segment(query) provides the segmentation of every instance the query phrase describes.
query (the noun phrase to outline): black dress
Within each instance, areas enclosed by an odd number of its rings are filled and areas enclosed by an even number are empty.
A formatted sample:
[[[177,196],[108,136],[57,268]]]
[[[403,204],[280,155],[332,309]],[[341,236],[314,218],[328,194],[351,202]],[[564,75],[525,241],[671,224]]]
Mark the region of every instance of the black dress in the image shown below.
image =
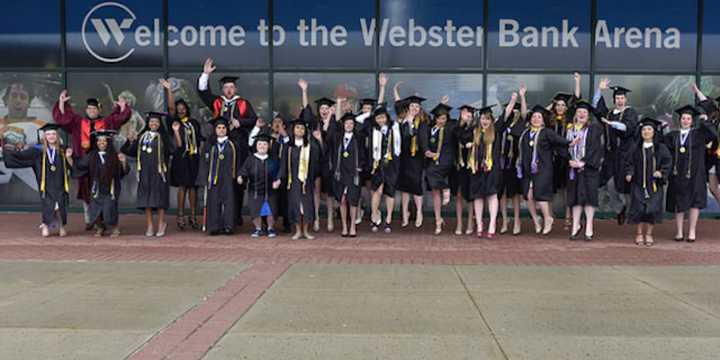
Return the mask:
[[[514,116],[512,121],[508,121],[504,114],[498,120],[506,123],[505,131],[495,134],[500,137],[500,156],[499,165],[501,172],[501,176],[499,192],[500,196],[505,195],[508,199],[523,193],[521,181],[518,177],[516,165],[519,152],[518,141],[518,137],[512,135],[513,128],[519,123],[523,123],[520,115]]]
[[[6,168],[23,168],[32,167],[36,177],[38,185],[41,203],[42,223],[46,225],[50,225],[56,221],[55,212],[57,211],[60,216],[60,220],[64,226],[67,222],[67,209],[69,198],[69,189],[70,183],[69,176],[70,168],[65,158],[64,149],[60,148],[54,152],[51,150],[46,150],[39,144],[21,151],[10,151],[6,150],[4,153],[4,160]]]
[[[335,134],[342,131],[342,127],[333,114],[325,125],[321,119],[313,115],[309,104],[303,111],[302,118],[308,118],[305,112],[309,112],[312,121],[308,122],[309,126],[309,130],[321,130],[322,143],[310,135],[311,142],[315,142],[316,146],[321,149],[321,156],[317,164],[318,170],[313,178],[321,177],[321,193],[334,196],[333,183],[334,185],[333,177],[332,164],[330,152],[328,148],[331,134]]]
[[[551,201],[554,193],[553,182],[554,169],[552,165],[554,156],[557,150],[566,150],[569,143],[566,139],[561,137],[552,129],[542,128],[535,132],[526,127],[524,123],[518,123],[513,129],[511,133],[513,136],[519,138],[519,151],[517,165],[517,173],[520,179],[524,197],[527,199],[530,189],[532,188],[535,201]]]
[[[683,135],[678,129],[667,134],[664,142],[670,152],[673,159],[672,170],[669,177],[666,211],[673,213],[684,212],[692,208],[704,209],[707,205],[707,174],[705,166],[706,145],[713,142],[717,139],[717,133],[710,123],[703,121],[698,128],[689,130],[688,135]]]
[[[136,197],[136,207],[139,209],[167,209],[169,206],[169,193],[168,170],[169,158],[175,147],[164,133],[160,132],[151,133],[150,131],[144,131],[139,135],[138,139],[132,142],[128,141],[123,145],[121,151],[127,155],[136,158],[138,168],[136,176],[138,181]]]
[[[74,163],[73,170],[73,177],[88,176],[90,185],[89,222],[91,224],[101,219],[104,226],[116,226],[118,223],[118,200],[121,194],[122,186],[122,178],[129,173],[129,166],[123,166],[117,158],[117,154],[110,146],[108,152],[101,153],[96,150],[92,151]]]
[[[444,128],[426,127],[423,136],[425,140],[422,141],[426,144],[426,149],[437,154],[435,159],[425,158],[426,164],[425,170],[427,185],[430,190],[445,189],[449,189],[449,179],[455,165],[457,142],[455,135],[455,125],[454,121],[448,120]]]
[[[454,196],[461,196],[466,201],[472,201],[470,189],[470,179],[472,172],[469,161],[471,153],[471,147],[473,143],[474,128],[470,125],[465,125],[459,124],[455,129],[455,135],[457,142],[457,148],[456,165],[455,170],[451,175],[450,183],[451,187],[451,191]]]
[[[267,202],[270,211],[269,214],[274,216],[277,212],[277,205],[276,191],[272,187],[272,183],[277,179],[279,163],[268,155],[264,160],[256,155],[252,155],[247,158],[244,164],[239,170],[238,175],[244,178],[247,183],[247,190],[246,203],[251,217],[260,217],[268,214],[261,215],[264,203]]]
[[[501,152],[501,141],[497,136],[505,132],[506,124],[502,118],[494,123],[495,137],[490,146],[485,145],[485,136],[487,136],[479,127],[475,129],[474,135],[478,140],[477,144],[473,143],[473,148],[470,150],[475,152],[474,158],[475,166],[475,171],[470,174],[470,195],[471,199],[483,199],[490,196],[498,194],[501,187],[500,184],[502,172],[500,168]]]
[[[207,188],[207,211],[206,228],[208,232],[214,232],[234,229],[239,209],[236,208],[236,187],[238,170],[242,164],[239,154],[239,147],[229,138],[221,144],[214,139],[204,147],[202,154],[203,167],[207,172],[199,174]]]
[[[637,139],[639,119],[638,113],[634,108],[628,107],[623,112],[608,111],[602,96],[597,106],[598,111],[602,113],[608,113],[607,120],[620,122],[626,125],[626,130],[622,131],[614,128],[609,125],[605,125],[605,133],[604,135],[606,151],[601,175],[601,181],[604,185],[610,178],[614,179],[615,188],[619,193],[628,194],[631,192],[629,186],[624,179],[624,159],[632,150],[632,146],[636,143]]]
[[[400,154],[395,151],[395,145],[401,141],[401,137],[398,123],[385,128],[385,131],[376,126],[372,126],[368,132],[366,139],[368,144],[367,151],[366,172],[370,177],[372,190],[375,191],[382,185],[384,195],[394,199],[400,164]]]
[[[413,122],[412,126],[407,122],[400,124],[402,138],[401,143],[400,169],[396,188],[398,191],[420,196],[424,194],[423,181],[423,177],[425,161],[425,156],[426,144],[423,143],[421,134],[427,131],[427,124],[420,121],[420,115]]]
[[[172,122],[180,122],[181,126],[179,133],[181,141],[181,146],[175,146],[175,150],[172,154],[172,158],[170,168],[170,185],[176,187],[185,187],[189,188],[196,187],[197,178],[199,171],[200,149],[203,139],[199,122],[195,119],[189,118],[180,119],[176,118],[169,118],[167,128],[172,129]],[[171,134],[169,140],[175,144],[174,134]]]
[[[298,224],[302,215],[306,224],[313,222],[315,214],[314,205],[314,179],[319,170],[318,166],[321,156],[321,149],[316,142],[309,142],[309,144],[302,147],[296,145],[292,138],[284,156],[284,159],[280,165],[280,177],[285,184],[287,190],[288,200],[288,218],[290,224]],[[305,180],[301,181],[300,176],[301,155],[303,151],[307,151],[306,155],[307,157]]]
[[[564,150],[559,150],[555,156],[555,161],[553,162],[554,174],[554,189],[556,193],[566,188],[567,184],[568,165]],[[573,107],[576,99],[574,95],[571,100],[569,100],[567,112],[563,115],[557,115],[553,114],[552,120],[553,122],[552,126],[555,132],[561,137],[566,138],[569,124],[572,124],[574,111]]]
[[[672,158],[666,146],[657,142],[651,147],[645,148],[642,141],[632,147],[633,151],[628,156],[625,163],[625,175],[631,175],[630,190],[631,200],[628,215],[628,223],[635,224],[641,223],[658,224],[662,222],[664,211],[664,188],[672,167]],[[653,177],[654,171],[659,171],[663,175],[659,178]]]
[[[365,140],[355,132],[349,140],[345,140],[345,134],[341,132],[339,133],[331,132],[328,136],[329,157],[331,162],[334,196],[337,201],[341,201],[343,195],[345,195],[348,202],[351,206],[359,206],[361,190],[361,171],[365,166],[365,159],[366,151],[363,146]]]
[[[568,139],[574,138],[575,134],[582,136],[583,140],[579,143],[569,149],[569,159],[579,160],[585,163],[584,167],[580,169],[575,169],[568,167],[565,177],[567,178],[567,186],[566,190],[568,207],[579,206],[590,206],[597,207],[599,204],[600,173],[603,160],[604,150],[602,138],[604,128],[601,124],[593,121],[583,129],[578,130],[572,129],[568,130],[569,135]],[[569,160],[565,158],[566,163]]]

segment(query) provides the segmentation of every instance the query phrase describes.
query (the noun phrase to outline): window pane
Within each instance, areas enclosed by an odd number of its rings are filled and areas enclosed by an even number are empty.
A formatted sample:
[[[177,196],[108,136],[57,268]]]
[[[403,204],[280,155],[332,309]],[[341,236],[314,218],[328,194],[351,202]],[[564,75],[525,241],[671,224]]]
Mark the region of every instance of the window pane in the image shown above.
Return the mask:
[[[557,92],[574,93],[574,77],[571,73],[566,75],[558,74],[547,75],[533,74],[490,74],[488,77],[488,104],[496,104],[500,105],[493,109],[496,114],[500,114],[502,110],[501,106],[509,101],[513,92],[517,92],[521,85],[525,84],[528,90],[526,96],[529,108],[537,104],[545,105],[549,103]],[[581,91],[587,91],[589,79],[587,74],[582,74]],[[584,93],[580,94],[586,99],[591,97]]]
[[[702,59],[703,68],[708,71],[720,71],[720,21],[718,21],[718,14],[720,14],[720,2],[716,1],[705,1],[703,11],[703,36]]]
[[[482,52],[482,37],[483,1],[455,1],[450,3],[439,0],[383,0],[380,11],[383,22],[377,27],[385,31],[380,31],[381,59],[382,67],[410,68],[414,67],[437,68],[483,68]]]
[[[19,144],[35,145],[37,141],[37,129],[47,122],[52,122],[52,115],[51,110],[62,87],[62,79],[59,73],[0,73],[0,144]],[[7,169],[2,158],[2,150],[0,150],[0,205],[15,205],[36,204],[38,199],[37,186],[33,169]]]
[[[238,1],[232,2],[216,0],[206,1],[172,0],[169,9],[169,26],[168,30],[169,62],[170,66],[194,67],[201,70],[202,62],[207,57],[213,57],[220,67],[268,68],[268,58],[267,35],[261,45],[258,29],[261,19],[267,23],[268,6],[266,1]],[[226,16],[218,16],[218,10],[222,11]]]
[[[366,73],[275,73],[273,94],[275,111],[289,118],[293,118],[298,115],[302,107],[301,91],[297,84],[299,78],[305,79],[308,83],[308,91],[309,101],[313,107],[313,111],[316,111],[313,101],[323,97],[335,98],[340,96],[348,98],[347,104],[353,111],[357,109],[358,98],[375,97],[375,79],[374,74]]]
[[[402,82],[400,89],[400,96],[403,98],[415,94],[423,97],[427,99],[423,104],[423,108],[428,112],[438,104],[446,94],[449,98],[449,105],[453,107],[453,118],[457,118],[458,107],[464,104],[480,107],[482,105],[483,91],[482,74],[433,74],[411,73],[392,73],[388,74],[389,78],[386,100],[391,105],[393,104],[393,98],[392,88],[398,81]],[[394,112],[394,107],[390,106],[390,110]]]
[[[489,0],[489,26],[488,43],[490,47],[488,51],[488,67],[494,69],[551,69],[590,70],[590,22],[591,18],[590,1],[573,1],[557,0],[535,1],[521,1],[521,7],[517,1]]]
[[[299,1],[295,0],[277,0],[274,4],[274,22],[284,28],[286,37],[283,42],[274,48],[274,65],[282,67],[332,67],[353,68],[373,66],[375,54],[373,49],[374,39],[371,35],[367,37],[367,44],[364,39],[361,23],[365,23],[367,29],[375,11],[373,0],[359,0],[340,3],[332,0]],[[275,33],[275,42],[282,40],[279,34]],[[297,30],[303,25],[304,31]]]
[[[697,16],[697,1],[655,0],[604,0],[598,2],[598,21],[595,40],[597,70],[635,70],[640,71],[657,70],[694,71],[696,66]],[[659,8],[665,16],[658,16]],[[648,12],[648,8],[656,10]]]
[[[162,65],[163,34],[162,21],[162,0],[126,0],[121,3],[115,2],[101,2],[86,0],[67,0],[66,5],[67,33],[66,41],[67,45],[68,66],[77,67],[105,67],[110,65],[151,67]]]
[[[60,67],[60,16],[58,11],[60,7],[59,0],[42,0],[33,2],[31,7],[28,3],[20,1],[7,1],[3,2],[0,14],[0,22],[3,30],[0,34],[0,53],[5,55],[0,57],[0,66],[11,67],[43,67],[49,69]]]
[[[621,75],[607,75],[610,80],[610,86],[619,85],[632,90],[628,97],[630,106],[634,106],[641,116],[653,117],[659,120],[672,123],[672,115],[675,109],[688,104],[694,104],[694,98],[688,87],[695,81],[695,77],[690,75],[674,76],[659,76]],[[604,94],[607,105],[612,107],[612,91],[608,91]],[[605,75],[596,75],[595,79],[596,85]]]

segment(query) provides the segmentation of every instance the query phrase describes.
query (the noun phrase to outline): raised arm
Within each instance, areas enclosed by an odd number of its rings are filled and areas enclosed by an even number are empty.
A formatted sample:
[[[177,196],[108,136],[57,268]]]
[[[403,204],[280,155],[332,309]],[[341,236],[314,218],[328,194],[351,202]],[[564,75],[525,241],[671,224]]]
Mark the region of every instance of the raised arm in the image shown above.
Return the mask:
[[[131,107],[127,104],[126,99],[120,96],[116,102],[114,102],[113,111],[111,114],[104,118],[107,123],[108,128],[112,129],[117,130],[129,120],[132,114]]]
[[[402,83],[402,81],[397,81],[399,82],[396,82],[393,88],[394,99],[396,102],[400,100],[401,100],[399,89],[399,88]]]
[[[525,84],[521,84],[518,93],[521,103],[521,109],[520,111],[521,117],[525,118],[527,116],[528,110],[528,106],[526,98],[527,88]]]
[[[298,82],[298,86],[300,87],[302,95],[302,107],[304,108],[308,106],[309,102],[307,90],[308,90],[308,83],[307,81],[303,79],[299,79]]]
[[[380,73],[378,78],[379,88],[379,93],[378,97],[377,102],[378,105],[382,104],[384,101],[386,85],[387,85],[388,79],[387,75],[384,73]]]
[[[209,86],[209,80],[211,73],[215,71],[216,69],[212,58],[209,58],[204,61],[203,71],[198,80],[197,90],[200,98],[206,106],[212,110],[212,104],[215,99],[215,96],[212,92]]]
[[[693,93],[698,99],[698,101],[702,101],[707,100],[707,96],[704,94],[702,92],[695,82],[691,85],[691,89]]]
[[[597,88],[593,96],[592,103],[593,107],[597,107],[599,102],[602,98],[602,92],[608,89],[610,81],[608,78],[602,78],[599,83]]]
[[[72,128],[75,123],[81,119],[81,116],[77,115],[69,104],[70,97],[67,90],[63,90],[58,97],[58,101],[53,108],[53,118],[56,124],[60,125],[64,130],[68,132],[72,132]]]
[[[582,95],[581,88],[581,84],[582,76],[577,72],[575,72],[573,76],[574,76],[574,85],[575,83],[574,94],[576,99],[580,99]]]
[[[168,112],[173,118],[176,114],[175,102],[175,98],[173,93],[171,84],[169,80],[162,78],[158,80],[161,86],[164,88],[167,95],[167,102]]]
[[[343,103],[347,100],[345,97],[338,97],[336,98],[335,111],[335,117],[336,121],[340,121],[340,120],[344,114],[343,113],[342,107]]]

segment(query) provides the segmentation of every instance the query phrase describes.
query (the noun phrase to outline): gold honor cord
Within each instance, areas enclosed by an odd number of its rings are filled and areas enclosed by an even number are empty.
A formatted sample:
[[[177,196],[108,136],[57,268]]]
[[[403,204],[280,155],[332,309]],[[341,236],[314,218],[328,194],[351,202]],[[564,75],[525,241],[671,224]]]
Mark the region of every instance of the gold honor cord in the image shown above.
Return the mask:
[[[301,183],[302,193],[305,194],[306,192],[305,184],[307,179],[307,175],[309,167],[309,160],[310,144],[304,144],[304,146],[300,147],[299,154],[299,160],[298,179]],[[290,190],[292,185],[293,180],[292,169],[292,156],[291,152],[293,147],[288,147],[288,164],[288,180],[287,189]]]
[[[673,175],[678,176],[678,164],[681,154],[688,153],[688,162],[686,174],[686,178],[691,179],[692,151],[692,138],[691,134],[693,130],[691,129],[688,133],[686,140],[688,145],[684,146],[681,142],[681,138],[682,134],[678,132],[677,145],[675,149],[675,155],[673,171]]]
[[[46,174],[47,150],[46,146],[43,146],[42,160],[41,171],[41,180],[40,191],[44,198],[46,191]],[[68,165],[67,160],[64,154],[60,153],[59,156],[61,157],[63,164],[63,173],[64,189],[65,193],[69,193]]]
[[[185,129],[185,133],[184,134],[186,145],[185,149],[185,153],[189,155],[193,155],[197,154],[197,149],[195,145],[196,143],[196,137],[193,125],[189,121],[189,117],[184,117],[180,119],[180,120]]]
[[[444,127],[440,127],[442,128],[439,128],[438,145],[436,149],[436,153],[433,159],[435,162],[435,164],[438,164],[441,151],[442,151],[444,136]]]
[[[410,153],[412,158],[413,157],[415,156],[417,151],[417,134],[419,129],[420,121],[420,117],[421,116],[417,115],[414,120],[414,124],[413,135],[411,138]]]

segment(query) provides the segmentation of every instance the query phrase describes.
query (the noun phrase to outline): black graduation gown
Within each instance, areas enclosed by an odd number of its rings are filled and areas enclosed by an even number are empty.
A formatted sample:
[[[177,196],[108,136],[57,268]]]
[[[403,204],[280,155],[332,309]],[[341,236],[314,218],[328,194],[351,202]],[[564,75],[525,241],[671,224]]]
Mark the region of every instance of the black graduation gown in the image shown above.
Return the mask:
[[[629,186],[631,198],[630,207],[628,213],[628,223],[633,224],[643,223],[658,224],[662,222],[664,211],[664,188],[672,167],[672,158],[666,146],[657,141],[652,148],[645,149],[641,140],[627,158],[625,164],[625,175],[633,175]],[[656,171],[661,171],[662,177],[657,179],[652,175]]]
[[[277,179],[278,173],[278,161],[269,155],[266,159],[261,159],[254,155],[248,157],[243,165],[239,170],[238,175],[242,177],[247,184],[247,190],[246,203],[251,217],[260,217],[263,204],[267,201],[270,208],[270,212],[274,216],[277,210],[277,202],[276,191],[272,187],[272,183]]]
[[[422,196],[424,192],[423,185],[423,176],[425,165],[425,157],[426,143],[424,143],[421,135],[427,131],[427,124],[424,122],[417,122],[418,126],[411,127],[406,121],[400,125],[402,138],[401,143],[400,169],[396,189],[401,192],[405,192],[415,195]]]
[[[691,208],[704,209],[707,205],[707,173],[705,167],[705,161],[706,145],[717,139],[717,133],[710,123],[703,121],[698,128],[690,129],[684,144],[681,143],[681,134],[679,130],[673,131],[667,134],[664,142],[670,152],[673,159],[672,170],[669,177],[666,211],[674,213],[687,211]]]
[[[313,223],[315,214],[314,209],[314,178],[319,170],[318,166],[321,156],[321,149],[316,142],[309,142],[310,149],[306,181],[303,183],[298,179],[301,148],[295,145],[291,138],[289,146],[287,146],[284,159],[280,165],[280,177],[285,184],[287,190],[288,200],[288,217],[290,224],[298,224],[302,215],[306,224]]]
[[[553,162],[554,174],[553,178],[554,180],[554,188],[555,192],[566,188],[567,184],[568,165],[566,157],[562,150],[559,150],[555,155],[555,161]],[[554,131],[561,137],[565,138],[568,130],[568,124],[572,124],[574,109],[571,108],[573,107],[575,96],[568,105],[568,110],[564,115],[560,116],[553,115],[552,120],[554,122],[552,125]]]
[[[276,215],[283,218],[284,225],[289,227],[288,214],[288,210],[289,206],[288,203],[287,184],[284,179],[280,177],[280,169],[287,154],[289,138],[284,139],[272,137],[271,140],[270,151],[271,157],[277,164],[277,173],[276,178],[281,180],[280,186],[275,190],[276,198]]]
[[[554,169],[552,165],[554,156],[557,150],[567,149],[569,143],[566,139],[561,137],[551,129],[543,128],[531,139],[532,133],[529,128],[525,127],[523,123],[518,123],[512,131],[512,135],[519,138],[519,149],[517,169],[523,191],[523,196],[527,199],[531,186],[533,189],[533,193],[535,201],[551,201],[554,193],[553,182]],[[533,173],[532,162],[533,146],[529,145],[532,141],[537,148],[536,167],[536,172]]]
[[[450,179],[451,191],[454,196],[462,196],[465,201],[472,201],[470,194],[470,180],[471,172],[470,165],[468,162],[471,149],[466,146],[473,143],[474,128],[470,125],[459,125],[455,127],[455,135],[457,144],[456,167]]]
[[[485,136],[480,134],[480,145],[474,145],[476,153],[477,168],[474,174],[470,174],[470,199],[483,199],[490,196],[498,194],[501,187],[500,182],[502,172],[500,168],[501,150],[501,141],[497,136],[505,131],[506,125],[503,117],[493,124],[496,136],[491,147],[492,166],[488,168],[484,163],[484,160],[487,155],[487,149],[483,141]],[[474,131],[481,131],[477,129]]]
[[[164,133],[160,132],[148,143],[143,143],[143,137],[148,132],[142,132],[134,142],[126,141],[121,150],[124,154],[137,159],[138,170],[136,174],[138,182],[136,196],[136,207],[139,209],[167,209],[169,206],[169,194],[168,167],[170,156],[175,148],[170,140]]]
[[[605,131],[604,135],[606,151],[601,176],[602,185],[610,179],[614,179],[615,188],[619,193],[630,194],[630,189],[624,178],[624,163],[623,159],[632,151],[632,146],[636,143],[637,139],[639,120],[639,116],[636,110],[631,107],[627,107],[623,112],[617,113],[613,111],[608,111],[602,96],[596,108],[602,113],[608,113],[607,118],[610,121],[616,121],[624,123],[627,127],[626,131],[622,131],[615,129],[608,125],[604,125]]]
[[[70,170],[69,165],[65,159],[64,149],[60,148],[56,153],[54,161],[51,164],[49,155],[43,156],[44,151],[42,145],[37,145],[21,151],[10,151],[6,150],[4,153],[4,160],[6,168],[23,168],[32,167],[36,177],[38,185],[41,203],[42,223],[46,225],[50,225],[56,221],[55,212],[57,208],[60,218],[63,226],[67,223],[67,209],[69,198],[68,192],[69,186],[69,174]],[[42,186],[43,179],[43,175],[45,187],[43,192]],[[43,173],[43,161],[44,163],[44,176]]]
[[[197,182],[197,178],[199,171],[199,162],[200,158],[201,144],[204,139],[201,133],[200,123],[196,120],[191,118],[187,119],[186,122],[181,122],[178,117],[168,118],[167,127],[171,133],[168,139],[175,145],[174,133],[172,130],[172,123],[178,121],[182,125],[179,132],[181,141],[181,145],[176,147],[172,154],[172,158],[170,168],[170,185],[176,187],[195,187]],[[190,154],[192,149],[195,154]]]
[[[511,120],[508,120],[504,113],[500,117],[499,121],[506,121],[506,129],[501,133],[496,133],[496,136],[499,136],[501,141],[500,146],[500,153],[501,155],[499,165],[501,172],[500,188],[498,192],[500,196],[504,195],[509,198],[523,193],[521,182],[517,175],[516,165],[519,152],[517,137],[512,135],[513,128],[519,123],[523,122],[519,114]]]
[[[567,162],[573,159],[583,161],[586,165],[581,169],[573,169],[568,166],[567,173],[563,176],[567,179],[566,198],[567,206],[591,206],[595,207],[599,206],[599,201],[600,173],[605,150],[603,146],[602,138],[604,127],[599,123],[593,120],[586,128],[584,151],[581,148],[581,144],[576,145],[568,150],[568,156],[559,160]]]
[[[439,155],[437,159],[433,159],[425,158],[426,166],[425,172],[428,189],[432,190],[439,189],[449,189],[449,177],[455,166],[457,142],[454,129],[456,125],[454,121],[448,120],[443,129],[437,129],[433,134],[433,127],[427,125],[423,134],[423,141],[426,145],[426,149]]]
[[[720,179],[720,154],[720,143],[717,138],[707,146],[705,166],[707,172],[708,172],[715,167],[715,174],[713,175],[708,174],[708,176],[716,176],[719,181]],[[705,113],[710,115],[714,113],[720,112],[720,109],[712,98],[698,102],[698,105]],[[709,126],[713,129],[715,133],[720,133],[720,119],[711,117]]]
[[[393,132],[392,126],[388,126],[385,135],[381,132],[380,149],[381,159],[376,161],[373,157],[373,149],[375,145],[373,138],[374,130],[381,131],[377,126],[370,126],[365,138],[367,144],[366,151],[367,150],[365,171],[370,177],[372,190],[375,191],[382,185],[384,195],[389,197],[394,198],[400,165],[400,157],[395,155],[394,148],[394,143],[401,140],[401,134],[400,138],[396,138]]]
[[[206,172],[200,174],[207,189],[207,221],[206,228],[208,232],[233,229],[240,209],[236,208],[235,194],[237,181],[237,172],[242,164],[239,154],[238,147],[233,140],[228,139],[223,148],[215,140],[207,143],[203,150],[202,158]]]
[[[331,132],[328,136],[329,157],[331,162],[334,195],[337,201],[340,201],[343,195],[346,195],[347,200],[351,206],[359,206],[361,188],[361,171],[365,166],[365,159],[366,151],[364,148],[364,138],[355,132],[349,142],[345,147],[344,132],[338,133]]]
[[[89,223],[92,224],[101,218],[103,226],[115,226],[119,223],[118,200],[120,197],[122,189],[122,178],[130,172],[129,165],[123,166],[117,158],[111,161],[111,157],[117,157],[117,153],[113,150],[106,152],[104,163],[97,150],[93,150],[85,156],[75,162],[73,168],[73,177],[87,176],[90,184]],[[106,177],[105,174],[113,174]]]

